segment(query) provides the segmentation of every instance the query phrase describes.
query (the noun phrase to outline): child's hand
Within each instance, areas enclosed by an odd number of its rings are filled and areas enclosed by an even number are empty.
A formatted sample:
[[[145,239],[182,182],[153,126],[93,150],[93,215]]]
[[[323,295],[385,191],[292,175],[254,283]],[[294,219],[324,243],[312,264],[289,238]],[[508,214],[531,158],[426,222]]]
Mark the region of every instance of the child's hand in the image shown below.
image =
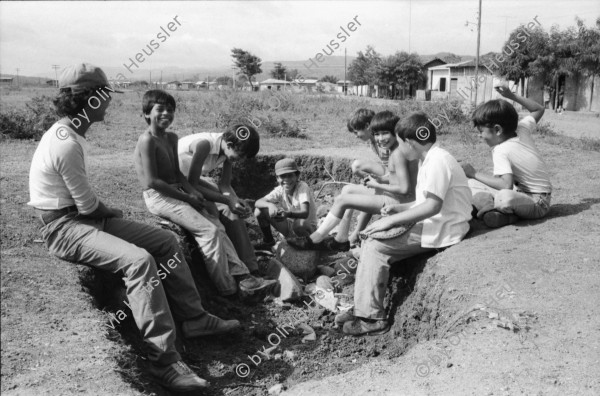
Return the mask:
[[[245,201],[240,199],[237,197],[230,196],[232,197],[229,197],[229,205],[228,205],[231,211],[235,214],[243,218],[248,216],[250,213],[250,209],[248,205]]]
[[[269,216],[272,218],[277,217],[279,209],[278,208],[275,204],[268,203],[268,208]]]
[[[468,163],[461,163],[461,165],[465,174],[468,178],[474,178],[476,173],[476,171],[472,165]]]
[[[375,188],[379,186],[379,184],[375,178],[371,175],[370,175],[363,180],[363,185],[370,188]]]
[[[395,205],[385,206],[381,209],[381,215],[384,216],[389,216],[395,213],[397,213],[401,212],[401,205],[399,204]]]
[[[204,197],[201,193],[197,191],[194,191],[190,193],[190,197],[191,196],[198,201],[202,203],[206,202]]]
[[[507,98],[510,98],[515,95],[514,94],[508,87],[509,86],[498,86],[494,88],[500,95]]]
[[[375,232],[387,230],[391,228],[395,225],[393,221],[388,217],[384,218],[382,218],[379,220],[369,225],[363,232],[364,234],[368,235]]]
[[[190,193],[189,196],[188,202],[192,207],[198,211],[202,211],[204,208],[204,203],[205,201],[201,193],[193,192],[195,193]]]

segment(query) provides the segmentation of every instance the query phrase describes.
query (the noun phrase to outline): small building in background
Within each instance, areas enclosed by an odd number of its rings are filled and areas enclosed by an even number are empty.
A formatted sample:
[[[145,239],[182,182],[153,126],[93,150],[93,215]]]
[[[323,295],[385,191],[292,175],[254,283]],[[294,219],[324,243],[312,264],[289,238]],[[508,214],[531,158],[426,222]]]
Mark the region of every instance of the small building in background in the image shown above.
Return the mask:
[[[177,81],[173,81],[166,83],[166,89],[175,90],[180,89],[181,85],[181,82]]]
[[[284,89],[285,89],[286,86],[290,86],[291,83],[288,81],[281,80],[270,78],[259,83],[259,90],[263,91],[266,90],[274,90],[278,91]]]
[[[426,89],[431,91],[431,100],[443,100],[450,99],[467,100],[474,101],[475,91],[477,89],[477,105],[493,98],[493,87],[503,81],[495,76],[481,63],[479,66],[477,82],[475,82],[475,61],[474,59],[452,64],[445,64],[437,66],[430,66],[427,70],[427,82]]]
[[[13,83],[13,77],[0,77],[0,85],[12,85]]]
[[[313,92],[316,90],[318,79],[304,79],[302,80],[293,80],[291,83],[293,88],[299,89],[306,92]]]
[[[192,89],[192,90],[196,89],[196,83],[192,81],[184,81],[180,83],[180,89],[188,90]]]

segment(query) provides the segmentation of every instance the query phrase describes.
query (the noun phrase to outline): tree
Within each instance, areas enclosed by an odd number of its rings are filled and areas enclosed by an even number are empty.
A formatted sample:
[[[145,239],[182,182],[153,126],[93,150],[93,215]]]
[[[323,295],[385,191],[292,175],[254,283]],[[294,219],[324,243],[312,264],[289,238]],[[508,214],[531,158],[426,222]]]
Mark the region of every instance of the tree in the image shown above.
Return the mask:
[[[369,96],[371,93],[371,88],[379,83],[378,66],[381,61],[381,56],[375,51],[373,46],[368,45],[365,53],[359,51],[355,60],[353,60],[348,69],[348,78],[357,85],[368,85],[369,89]]]
[[[286,80],[287,78],[287,71],[286,67],[282,65],[282,63],[277,62],[275,63],[274,64],[274,69],[270,71],[270,75],[274,78],[280,80]]]
[[[596,76],[600,76],[600,16],[596,20],[596,27],[588,28],[584,25],[582,19],[576,18],[578,30],[578,39],[579,55],[577,60],[579,68],[583,74],[591,78],[591,89],[588,107],[588,111],[591,111],[594,88],[594,80]]]
[[[299,77],[301,75],[298,70],[299,69],[293,69],[288,72],[289,80],[292,81]]]
[[[216,78],[217,85],[226,86],[232,86],[233,84],[233,80],[231,77],[227,76],[223,76]]]
[[[452,53],[448,53],[450,54],[444,56],[442,59],[444,61],[449,64],[457,63],[461,62],[462,58],[459,56]]]
[[[323,77],[318,81],[323,82],[327,82],[335,84],[337,83],[338,79],[336,76],[331,75],[327,75]]]
[[[528,36],[523,33],[524,26],[522,25],[512,31],[502,49],[501,57],[496,59],[495,63],[485,63],[496,72],[494,65],[498,65],[498,73],[503,77],[521,84],[522,88],[524,87],[525,79],[538,73],[545,74],[550,72],[553,67],[554,60],[552,58],[550,40],[549,35],[539,27],[533,29],[528,31],[530,35]]]
[[[425,80],[425,75],[424,68],[417,53],[409,54],[403,51],[382,59],[378,66],[379,80],[381,83],[392,87],[392,97],[396,98],[396,89],[399,88],[402,90],[402,97],[404,99],[405,89],[410,89],[410,85],[417,85]]]
[[[247,51],[237,48],[232,48],[232,56],[235,65],[239,70],[238,74],[241,74],[245,76],[250,84],[250,85],[253,90],[252,77],[255,75],[262,73],[261,65],[262,59],[254,55]]]

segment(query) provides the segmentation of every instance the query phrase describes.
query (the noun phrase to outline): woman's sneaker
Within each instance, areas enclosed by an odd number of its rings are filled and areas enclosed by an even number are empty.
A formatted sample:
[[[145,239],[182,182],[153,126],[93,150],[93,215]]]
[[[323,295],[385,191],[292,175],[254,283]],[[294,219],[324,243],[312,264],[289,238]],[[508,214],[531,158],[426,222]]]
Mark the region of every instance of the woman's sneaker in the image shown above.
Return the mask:
[[[199,377],[182,361],[178,361],[169,365],[162,367],[150,364],[148,370],[151,375],[163,386],[173,391],[180,392],[187,392],[205,389],[209,387],[209,382]]]

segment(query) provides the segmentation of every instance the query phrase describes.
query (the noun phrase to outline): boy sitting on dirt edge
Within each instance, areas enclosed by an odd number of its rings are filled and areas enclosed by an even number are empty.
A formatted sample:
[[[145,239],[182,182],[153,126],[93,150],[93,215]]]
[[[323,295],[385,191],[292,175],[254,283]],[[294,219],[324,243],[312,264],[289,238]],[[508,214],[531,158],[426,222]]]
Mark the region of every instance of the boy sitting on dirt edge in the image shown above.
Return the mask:
[[[465,174],[454,157],[436,144],[436,133],[435,128],[424,113],[414,113],[396,124],[395,133],[409,146],[409,152],[422,160],[417,178],[415,202],[403,203],[383,208],[381,214],[386,216],[373,223],[363,231],[369,236],[363,244],[356,275],[354,297],[354,315],[347,313],[344,319],[336,318],[337,323],[344,322],[343,332],[354,336],[386,333],[389,329],[384,308],[384,299],[388,284],[390,264],[422,253],[439,250],[460,242],[469,230],[468,222],[471,217],[471,194]],[[401,229],[398,233],[394,229]]]
[[[135,164],[138,177],[143,189],[144,200],[150,212],[174,222],[192,233],[202,252],[207,270],[212,281],[223,296],[236,295],[238,282],[241,291],[252,292],[264,289],[275,282],[252,276],[246,266],[238,257],[234,247],[218,218],[208,213],[205,208],[206,201],[201,192],[191,185],[179,169],[177,154],[178,135],[167,130],[174,120],[175,100],[171,95],[161,90],[150,90],[145,93],[142,106],[144,118],[148,124],[148,129],[139,137],[134,156]]]
[[[470,164],[464,162],[462,166],[468,178],[473,195],[474,206],[478,211],[477,217],[483,220],[488,227],[495,228],[514,223],[520,218],[527,219],[539,219],[549,213],[552,189],[546,164],[535,145],[531,134],[544,113],[544,107],[532,100],[524,98],[511,92],[508,87],[500,86],[495,89],[504,97],[520,104],[532,113],[519,122],[517,110],[506,100],[492,100],[480,105],[473,114],[472,119],[482,138],[492,149],[494,169],[492,175],[476,171]]]

